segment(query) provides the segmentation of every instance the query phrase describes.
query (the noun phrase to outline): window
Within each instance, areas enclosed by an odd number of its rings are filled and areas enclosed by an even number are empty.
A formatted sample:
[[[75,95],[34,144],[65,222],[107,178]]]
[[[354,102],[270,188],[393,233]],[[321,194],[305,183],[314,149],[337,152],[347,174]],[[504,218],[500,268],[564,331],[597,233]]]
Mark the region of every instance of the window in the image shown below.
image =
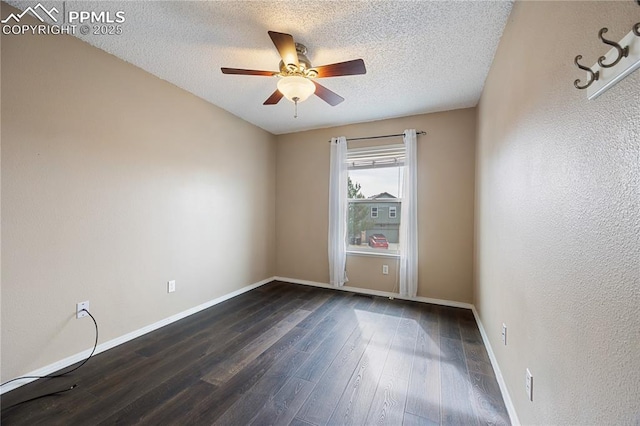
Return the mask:
[[[390,145],[367,148],[351,149],[347,153],[348,169],[348,219],[347,226],[348,240],[347,251],[353,253],[371,253],[393,255],[398,255],[400,221],[399,217],[402,201],[400,192],[404,162],[404,145]]]

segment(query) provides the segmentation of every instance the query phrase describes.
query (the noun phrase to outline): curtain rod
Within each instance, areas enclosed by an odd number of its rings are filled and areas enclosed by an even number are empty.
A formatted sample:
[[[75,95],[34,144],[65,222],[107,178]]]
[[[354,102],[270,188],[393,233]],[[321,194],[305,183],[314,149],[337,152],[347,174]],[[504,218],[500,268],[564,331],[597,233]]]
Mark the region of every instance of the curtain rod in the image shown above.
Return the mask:
[[[386,135],[367,137],[351,138],[347,138],[346,141],[353,141],[364,140],[379,139],[384,138],[397,137],[404,136],[404,134],[393,134],[391,135]],[[424,131],[418,131],[417,130],[416,135],[423,135],[427,133]],[[327,142],[331,143],[331,140]]]

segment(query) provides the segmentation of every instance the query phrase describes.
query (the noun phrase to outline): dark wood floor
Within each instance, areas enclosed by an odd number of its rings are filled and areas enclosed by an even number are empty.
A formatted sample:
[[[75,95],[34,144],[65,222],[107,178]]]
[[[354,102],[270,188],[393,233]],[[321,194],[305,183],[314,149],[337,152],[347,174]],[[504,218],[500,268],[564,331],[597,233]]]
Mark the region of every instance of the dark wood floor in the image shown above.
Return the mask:
[[[37,381],[1,396],[2,424],[93,425],[99,424],[288,425],[399,424],[412,425],[448,424],[453,425],[508,424],[509,420],[488,356],[472,314],[469,310],[373,297],[278,282],[273,282],[98,355],[68,377]],[[19,402],[74,384],[79,386],[69,392],[24,403]]]

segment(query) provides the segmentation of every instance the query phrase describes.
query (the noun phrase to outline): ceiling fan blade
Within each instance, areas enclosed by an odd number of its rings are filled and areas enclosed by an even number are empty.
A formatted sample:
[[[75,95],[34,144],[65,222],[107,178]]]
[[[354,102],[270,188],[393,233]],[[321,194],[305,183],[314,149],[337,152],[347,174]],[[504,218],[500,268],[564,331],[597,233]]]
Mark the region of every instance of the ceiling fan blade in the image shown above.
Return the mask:
[[[223,74],[249,75],[260,76],[273,76],[277,74],[277,72],[268,71],[254,70],[241,69],[231,68],[226,68],[222,67],[221,70]]]
[[[349,61],[321,66],[313,68],[318,72],[317,78],[341,76],[366,74],[366,70],[364,62],[362,59],[357,59]]]
[[[268,31],[268,33],[279,53],[285,65],[292,64],[299,68],[299,62],[294,40],[290,34],[280,33],[272,31]]]
[[[344,98],[332,91],[314,81],[312,81],[316,87],[315,95],[316,95],[326,102],[332,106],[335,106],[344,101]]]
[[[276,90],[263,104],[264,105],[274,105],[278,103],[283,97],[283,95],[280,91]]]

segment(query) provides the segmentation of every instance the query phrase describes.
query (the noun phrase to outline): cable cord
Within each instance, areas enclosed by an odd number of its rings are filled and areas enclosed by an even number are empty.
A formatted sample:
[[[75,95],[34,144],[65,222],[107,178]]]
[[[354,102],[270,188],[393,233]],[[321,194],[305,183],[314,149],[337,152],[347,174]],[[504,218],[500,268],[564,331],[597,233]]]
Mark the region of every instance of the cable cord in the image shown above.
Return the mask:
[[[35,376],[21,376],[10,380],[0,384],[0,387],[12,382],[19,380],[26,379],[58,378],[77,370],[85,364],[94,354],[97,348],[98,340],[98,326],[97,322],[91,313],[86,309],[82,309],[80,312],[84,311],[90,316],[94,323],[95,329],[95,341],[93,349],[88,357],[82,361],[79,365],[67,371],[56,374],[51,375]],[[71,388],[60,391],[53,392],[42,396],[41,397],[52,395],[67,391],[72,389],[76,387],[74,384]]]
[[[43,398],[51,396],[58,395],[65,393],[72,390],[77,387],[77,383],[67,388],[41,395],[22,401],[20,401],[9,406],[2,406],[1,410],[3,413],[10,409],[19,405],[34,401]]]

